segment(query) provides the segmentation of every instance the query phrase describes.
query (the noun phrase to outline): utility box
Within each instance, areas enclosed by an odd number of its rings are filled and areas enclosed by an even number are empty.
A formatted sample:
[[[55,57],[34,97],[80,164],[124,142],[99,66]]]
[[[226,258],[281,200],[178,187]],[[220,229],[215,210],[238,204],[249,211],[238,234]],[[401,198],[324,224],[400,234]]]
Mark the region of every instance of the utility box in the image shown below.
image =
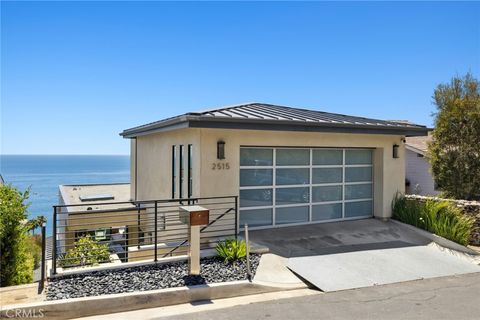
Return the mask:
[[[209,224],[209,210],[200,206],[196,205],[192,205],[190,206],[180,206],[179,218],[181,222],[188,225],[189,257],[189,275],[200,275],[200,227]]]

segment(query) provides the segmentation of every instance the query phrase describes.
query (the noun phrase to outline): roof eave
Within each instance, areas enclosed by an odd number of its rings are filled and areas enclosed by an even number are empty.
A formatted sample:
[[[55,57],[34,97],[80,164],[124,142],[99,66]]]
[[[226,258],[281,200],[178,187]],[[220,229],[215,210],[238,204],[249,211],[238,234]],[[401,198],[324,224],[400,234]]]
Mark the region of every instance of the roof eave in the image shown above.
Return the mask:
[[[271,120],[259,119],[255,120],[249,119],[218,118],[214,117],[207,118],[203,116],[191,115],[186,115],[175,118],[145,126],[125,130],[120,135],[126,138],[133,138],[144,135],[186,128],[210,128],[260,130],[285,131],[300,131],[323,132],[352,133],[385,134],[395,134],[409,136],[426,136],[429,128],[423,127],[385,126],[377,125],[372,126],[346,123],[334,123],[328,122],[322,123],[298,122],[294,122],[287,120]]]
[[[411,151],[422,155],[425,156],[427,155],[427,151],[422,150],[414,147],[408,144],[405,144],[405,148]]]

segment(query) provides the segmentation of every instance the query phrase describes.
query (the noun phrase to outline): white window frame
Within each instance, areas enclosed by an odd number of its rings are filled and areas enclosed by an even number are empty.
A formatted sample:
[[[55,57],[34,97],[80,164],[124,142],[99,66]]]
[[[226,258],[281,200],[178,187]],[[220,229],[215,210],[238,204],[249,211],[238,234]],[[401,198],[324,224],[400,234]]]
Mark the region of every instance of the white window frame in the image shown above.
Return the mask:
[[[239,186],[239,190],[272,189],[272,205],[262,206],[252,206],[241,208],[239,202],[239,212],[260,209],[272,209],[272,224],[270,225],[251,227],[248,229],[261,229],[290,226],[308,224],[361,219],[372,217],[374,209],[374,169],[373,148],[324,147],[282,147],[242,146],[239,148],[248,148],[271,149],[273,162],[271,166],[240,166],[239,170],[246,169],[272,169],[272,185],[252,186]],[[310,157],[309,160],[309,165],[286,165],[276,166],[276,154],[278,149],[308,149]],[[302,187],[309,187],[309,202],[301,203],[276,205],[276,190],[283,188],[299,188]],[[276,169],[300,169],[302,168],[309,169],[309,184],[280,185],[276,184]],[[276,208],[297,207],[307,207],[309,208],[308,221],[284,224],[278,224],[276,220]],[[313,214],[312,207],[315,205],[330,204],[335,204],[342,203],[342,217],[337,219],[319,220],[313,220]],[[313,202],[312,191],[315,186],[342,186],[342,199],[333,201]],[[342,182],[330,183],[321,183],[313,184],[313,168],[342,168]],[[332,165],[313,165],[313,150],[342,150],[342,164]],[[365,216],[345,217],[345,203],[356,202],[361,202],[364,201],[372,201],[372,214]],[[371,167],[371,181],[345,182],[345,169],[351,167]],[[346,150],[368,150],[372,152],[372,164],[346,164]],[[368,198],[354,199],[345,199],[345,190],[347,185],[365,185],[367,184],[371,185],[371,191],[372,197]],[[239,230],[244,230],[241,226]]]

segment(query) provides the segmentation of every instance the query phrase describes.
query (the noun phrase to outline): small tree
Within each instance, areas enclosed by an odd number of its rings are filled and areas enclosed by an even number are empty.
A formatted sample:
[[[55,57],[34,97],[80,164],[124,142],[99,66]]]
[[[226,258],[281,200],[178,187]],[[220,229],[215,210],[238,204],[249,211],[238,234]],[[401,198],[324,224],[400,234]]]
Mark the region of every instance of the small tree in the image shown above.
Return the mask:
[[[29,196],[29,191],[22,192],[9,185],[0,185],[0,282],[1,287],[29,283],[33,281],[33,267],[34,261],[32,256],[28,251],[27,229],[25,223],[27,216],[27,210],[28,206],[25,202]]]
[[[449,84],[442,84],[437,87],[433,97],[437,110],[435,114],[435,128],[432,134],[433,140],[429,145],[429,157],[435,182],[439,185],[445,196],[468,200],[480,197],[480,83],[470,73],[463,77],[454,77]]]
[[[59,261],[59,265],[63,267],[69,267],[81,265],[81,266],[101,263],[110,262],[110,255],[107,244],[101,244],[94,240],[88,235],[79,238],[75,243],[73,248],[69,249],[63,258]]]

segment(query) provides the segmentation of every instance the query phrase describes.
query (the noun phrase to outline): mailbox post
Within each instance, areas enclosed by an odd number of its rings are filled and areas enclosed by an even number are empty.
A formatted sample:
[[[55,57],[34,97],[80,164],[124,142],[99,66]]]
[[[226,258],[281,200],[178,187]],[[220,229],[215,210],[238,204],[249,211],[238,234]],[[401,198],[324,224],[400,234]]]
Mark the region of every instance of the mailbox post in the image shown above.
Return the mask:
[[[190,206],[180,206],[180,221],[188,225],[189,257],[189,271],[190,275],[200,275],[200,227],[209,223],[209,210],[200,206],[196,205]]]

